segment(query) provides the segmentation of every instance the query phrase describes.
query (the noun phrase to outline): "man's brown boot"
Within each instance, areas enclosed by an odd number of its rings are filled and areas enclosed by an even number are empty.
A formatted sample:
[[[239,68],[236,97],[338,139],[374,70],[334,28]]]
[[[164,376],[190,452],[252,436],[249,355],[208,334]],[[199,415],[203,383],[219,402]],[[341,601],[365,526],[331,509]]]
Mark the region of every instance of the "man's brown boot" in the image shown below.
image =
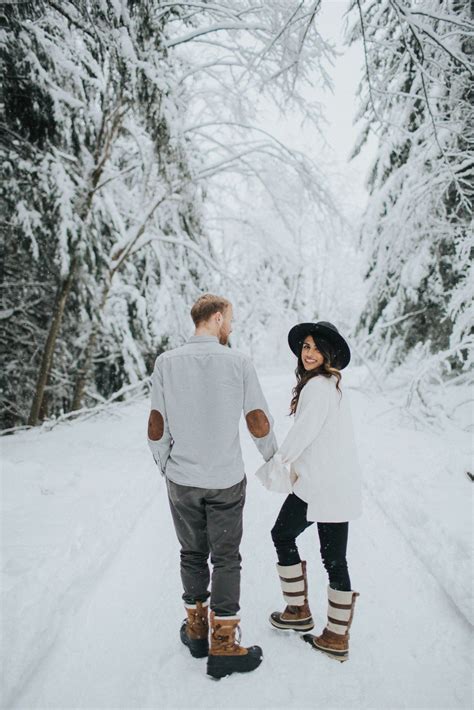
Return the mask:
[[[211,626],[211,643],[207,665],[207,674],[218,679],[236,672],[251,672],[259,666],[263,658],[262,649],[258,646],[244,647],[240,645],[240,618],[236,616],[215,616],[214,612],[211,612],[210,620]],[[238,639],[235,638],[238,632]]]
[[[349,654],[349,630],[352,623],[356,598],[360,595],[356,592],[352,591],[341,591],[328,587],[328,623],[320,636],[316,636],[309,634],[305,634],[303,638],[317,650],[321,651],[330,657],[342,662],[348,660]]]
[[[306,564],[305,560],[290,566],[284,566],[277,564],[277,569],[280,579],[284,599],[288,604],[283,612],[273,612],[270,617],[270,622],[276,629],[291,629],[299,631],[308,631],[314,628],[314,624],[308,602],[307,595],[308,587],[307,587]]]
[[[183,621],[180,631],[180,636],[181,640],[189,649],[192,656],[198,658],[207,657],[209,649],[208,634],[209,636],[208,609],[208,602],[198,602],[195,604],[185,604],[187,614],[187,618]]]

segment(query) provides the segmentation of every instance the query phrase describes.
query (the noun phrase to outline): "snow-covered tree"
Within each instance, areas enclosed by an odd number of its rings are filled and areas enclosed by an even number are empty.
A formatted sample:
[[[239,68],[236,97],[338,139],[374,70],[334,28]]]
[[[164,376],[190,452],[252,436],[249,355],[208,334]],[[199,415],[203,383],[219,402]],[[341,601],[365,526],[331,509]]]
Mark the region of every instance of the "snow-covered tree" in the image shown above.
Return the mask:
[[[185,217],[196,239],[199,231],[199,196],[190,190],[190,168],[171,121],[180,110],[171,102],[169,82],[170,69],[164,46],[160,52],[160,23],[152,25],[147,2],[118,7],[100,3],[41,3],[7,7],[9,30],[3,52],[9,75],[4,90],[7,124],[4,156],[11,172],[8,184],[4,184],[10,216],[10,234],[20,233],[22,241],[30,243],[31,259],[54,278],[44,285],[50,299],[56,289],[56,295],[44,312],[41,324],[46,333],[36,341],[30,364],[37,371],[29,422],[35,423],[45,409],[46,396],[58,394],[55,379],[61,380],[60,397],[54,400],[51,408],[79,406],[95,345],[101,317],[113,275],[122,265],[158,208],[162,213],[164,226]],[[63,342],[73,361],[57,359]],[[140,152],[146,140],[151,158]],[[24,190],[25,175],[33,183]],[[20,163],[19,156],[27,151],[28,157]],[[122,203],[118,209],[116,200],[119,193]]]
[[[191,302],[203,290],[227,290],[227,284],[239,281],[206,220],[223,193],[238,176],[258,181],[274,201],[277,192],[263,184],[272,164],[288,169],[306,192],[327,211],[329,200],[309,159],[288,150],[259,126],[260,100],[277,110],[294,107],[319,126],[319,107],[308,102],[304,90],[314,77],[327,84],[325,62],[332,52],[318,33],[315,19],[321,1],[269,0],[256,5],[248,0],[222,0],[216,3],[127,0],[121,3],[43,0],[3,6],[2,58],[7,69],[3,90],[5,121],[2,159],[8,179],[3,185],[7,280],[2,315],[10,327],[5,360],[15,375],[5,377],[3,387],[7,427],[27,420],[34,425],[42,418],[99,401],[143,377],[159,349],[181,342],[188,327],[183,320]],[[301,265],[280,263],[282,284],[293,291],[292,278]],[[253,269],[257,275],[269,265],[261,248]],[[263,297],[270,295],[269,280],[256,278]],[[251,284],[248,272],[243,289]]]
[[[469,3],[449,0],[355,0],[350,11],[349,42],[363,39],[367,71],[360,85],[360,117],[364,125],[354,154],[361,149],[371,131],[378,136],[378,150],[368,181],[370,196],[362,228],[362,243],[367,256],[368,298],[361,317],[360,329],[372,353],[388,368],[403,362],[410,351],[416,349],[425,355],[432,353],[451,368],[467,367],[472,361],[473,291],[469,260],[473,245],[474,143],[473,78],[474,24]]]

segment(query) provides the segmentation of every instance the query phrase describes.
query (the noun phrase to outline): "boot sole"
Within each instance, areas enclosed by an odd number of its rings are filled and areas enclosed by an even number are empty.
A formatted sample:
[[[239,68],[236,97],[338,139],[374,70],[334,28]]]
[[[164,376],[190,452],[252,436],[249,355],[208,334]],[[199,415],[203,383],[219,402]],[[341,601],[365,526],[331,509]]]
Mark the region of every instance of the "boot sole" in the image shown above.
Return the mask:
[[[235,666],[236,658],[235,656],[216,656],[208,655],[207,671],[207,675],[216,680],[219,680],[234,673],[239,673],[250,672],[259,667],[263,659],[263,655],[258,657],[245,655],[245,656],[236,657],[250,661],[247,666],[243,666],[239,668]]]
[[[195,658],[203,658],[208,657],[209,649],[207,642],[198,640],[190,641],[185,644],[188,648],[191,654]]]
[[[314,628],[314,624],[313,620],[304,621],[299,623],[295,622],[289,622],[288,624],[284,622],[277,622],[269,616],[269,621],[273,627],[279,630],[309,631]]]
[[[208,657],[209,651],[209,643],[207,639],[191,639],[187,638],[185,632],[181,630],[180,633],[180,638],[182,642],[189,650],[191,654],[194,658],[201,658]]]
[[[346,662],[349,658],[349,651],[337,651],[326,649],[315,644],[314,641],[315,637],[311,634],[307,634],[302,637],[304,641],[310,644],[313,649],[322,653],[332,659],[337,660],[340,662]]]

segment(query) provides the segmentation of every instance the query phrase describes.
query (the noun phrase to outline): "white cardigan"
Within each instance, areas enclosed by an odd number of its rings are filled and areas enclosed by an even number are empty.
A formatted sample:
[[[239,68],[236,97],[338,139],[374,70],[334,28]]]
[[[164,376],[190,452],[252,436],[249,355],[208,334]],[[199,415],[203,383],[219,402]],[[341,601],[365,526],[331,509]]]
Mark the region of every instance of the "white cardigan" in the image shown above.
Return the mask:
[[[350,407],[347,391],[340,394],[335,385],[337,381],[332,377],[316,376],[305,385],[301,392],[292,427],[275,456],[257,471],[257,476],[267,488],[280,492],[293,492],[308,504],[307,520],[317,522],[344,522],[361,516],[361,479],[353,431]],[[286,464],[290,464],[290,474],[286,468]]]

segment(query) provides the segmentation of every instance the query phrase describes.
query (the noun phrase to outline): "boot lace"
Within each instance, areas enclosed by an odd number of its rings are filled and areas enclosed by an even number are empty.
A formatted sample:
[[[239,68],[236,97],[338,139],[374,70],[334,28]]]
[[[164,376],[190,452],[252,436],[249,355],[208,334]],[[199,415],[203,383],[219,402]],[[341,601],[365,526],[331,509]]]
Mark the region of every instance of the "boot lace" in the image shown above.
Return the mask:
[[[219,634],[219,630],[221,627],[218,628],[214,634],[215,638],[219,641],[223,643],[226,648],[233,649],[240,647],[241,638],[242,634],[240,624],[235,627],[236,634],[236,638],[233,639],[231,635],[226,634],[226,635]]]
[[[237,637],[234,643],[234,645],[240,646],[242,633],[240,625],[239,624],[236,628],[236,635]]]

